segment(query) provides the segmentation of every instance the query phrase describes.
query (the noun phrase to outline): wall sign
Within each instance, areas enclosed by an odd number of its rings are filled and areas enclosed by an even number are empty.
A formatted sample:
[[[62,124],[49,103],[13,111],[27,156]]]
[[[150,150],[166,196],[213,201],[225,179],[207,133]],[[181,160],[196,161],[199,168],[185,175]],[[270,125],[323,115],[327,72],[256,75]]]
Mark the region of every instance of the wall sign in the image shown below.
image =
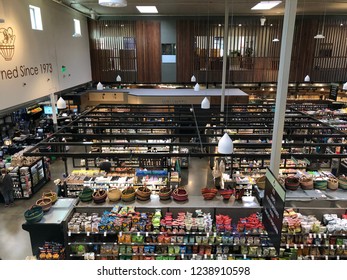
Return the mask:
[[[333,83],[332,83],[330,87],[329,98],[330,99],[335,100],[336,102],[338,93],[339,88],[339,84]]]
[[[16,36],[13,33],[13,29],[10,27],[6,28],[0,28],[0,53],[3,58],[7,61],[13,60],[12,59],[15,49],[15,44],[14,46]]]
[[[286,193],[284,189],[277,179],[267,167],[266,174],[266,179],[264,196],[263,201],[263,223],[270,239],[279,254],[281,239],[281,235],[284,209]]]

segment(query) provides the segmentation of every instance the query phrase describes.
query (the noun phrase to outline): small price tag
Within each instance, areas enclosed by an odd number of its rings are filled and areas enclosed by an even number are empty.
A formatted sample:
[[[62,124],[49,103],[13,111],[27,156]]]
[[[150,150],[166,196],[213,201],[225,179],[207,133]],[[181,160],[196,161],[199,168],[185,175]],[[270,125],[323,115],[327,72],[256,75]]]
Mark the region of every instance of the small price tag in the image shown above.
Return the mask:
[[[88,232],[86,233],[88,237],[90,236],[90,232]]]
[[[336,248],[339,249],[340,245],[336,245]]]
[[[204,254],[204,258],[207,259],[207,254]]]
[[[69,241],[68,245],[70,246],[71,244]]]
[[[181,254],[181,258],[184,259],[184,254]]]
[[[314,260],[314,256],[311,256],[311,260]]]
[[[340,256],[337,256],[337,260],[340,260]]]
[[[247,258],[246,254],[244,254],[243,257],[245,260]]]
[[[122,236],[122,232],[120,230],[119,234],[120,238]]]
[[[316,238],[318,236],[315,234],[313,234],[313,238]]]
[[[104,237],[108,236],[107,235],[107,232],[106,231],[103,233]]]
[[[327,234],[325,234],[323,236],[325,240],[327,238]]]
[[[193,258],[195,259],[197,255],[195,254],[193,254]]]
[[[294,244],[294,249],[297,249],[297,244]]]
[[[149,234],[148,233],[147,231],[145,235],[147,238]]]
[[[328,260],[328,256],[325,256],[325,260]]]
[[[321,238],[321,234],[318,234],[318,238]]]
[[[289,249],[290,245],[289,247],[289,244],[286,244],[286,249]]]
[[[310,238],[312,238],[312,234],[310,232],[309,237]]]
[[[137,236],[139,237],[140,236],[140,232],[137,232]]]
[[[340,246],[343,248],[341,249],[345,249],[345,245]]]
[[[106,242],[103,242],[103,245],[106,245]],[[92,244],[92,243],[91,242],[91,244]]]
[[[71,234],[71,231],[68,231],[68,235],[70,238]]]
[[[210,235],[208,231],[206,235],[208,238]]]
[[[302,243],[300,247],[302,250],[304,247],[304,245]]]
[[[334,249],[334,245],[332,245],[330,247],[332,251]]]

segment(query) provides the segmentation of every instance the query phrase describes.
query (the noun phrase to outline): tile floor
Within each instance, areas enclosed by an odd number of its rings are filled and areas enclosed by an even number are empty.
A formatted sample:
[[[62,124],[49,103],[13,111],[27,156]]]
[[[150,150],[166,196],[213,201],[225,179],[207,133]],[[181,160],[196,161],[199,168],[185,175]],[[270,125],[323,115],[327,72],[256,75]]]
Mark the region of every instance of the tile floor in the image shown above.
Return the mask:
[[[27,200],[15,200],[15,206],[5,208],[3,203],[0,203],[0,257],[4,260],[23,260],[28,256],[32,256],[29,233],[22,229],[22,224],[25,223],[24,212],[39,199],[44,191],[53,190],[57,189],[53,181],[58,178],[62,178],[65,168],[63,161],[58,159],[51,163],[51,180],[31,198]],[[207,159],[191,158],[190,160],[189,169],[182,169],[182,178],[181,185],[185,186],[190,195],[200,195],[200,187],[208,185],[209,186],[213,186],[213,182]],[[68,167],[68,171],[72,171],[72,161],[71,159],[67,161]]]

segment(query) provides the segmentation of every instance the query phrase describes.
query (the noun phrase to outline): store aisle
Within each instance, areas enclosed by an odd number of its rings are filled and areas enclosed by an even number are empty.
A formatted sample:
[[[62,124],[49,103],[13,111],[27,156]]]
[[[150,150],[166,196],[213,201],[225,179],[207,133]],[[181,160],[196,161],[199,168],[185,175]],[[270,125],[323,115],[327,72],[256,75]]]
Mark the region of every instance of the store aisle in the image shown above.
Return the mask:
[[[56,188],[54,183],[54,179],[61,178],[65,169],[63,161],[58,159],[51,164],[51,176],[52,180],[50,181],[30,199],[16,200],[14,206],[9,207],[5,207],[3,203],[0,203],[0,258],[4,260],[22,260],[32,255],[30,239],[29,233],[22,229],[22,224],[25,223],[24,212],[39,199],[44,191],[55,190]]]

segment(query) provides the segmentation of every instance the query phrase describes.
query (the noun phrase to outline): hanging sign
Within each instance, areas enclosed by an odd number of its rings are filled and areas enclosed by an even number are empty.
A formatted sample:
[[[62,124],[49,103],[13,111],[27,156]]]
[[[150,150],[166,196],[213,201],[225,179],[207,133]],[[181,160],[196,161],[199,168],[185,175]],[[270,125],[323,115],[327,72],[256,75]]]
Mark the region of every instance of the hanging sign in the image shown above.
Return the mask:
[[[331,83],[329,97],[329,99],[336,101],[337,99],[338,92],[339,88],[339,84],[335,83]]]
[[[281,233],[282,229],[283,217],[285,202],[286,193],[284,189],[277,179],[267,167],[266,174],[266,179],[264,196],[263,201],[263,223],[270,239],[273,245],[276,249],[278,254],[280,249],[281,239]]]

